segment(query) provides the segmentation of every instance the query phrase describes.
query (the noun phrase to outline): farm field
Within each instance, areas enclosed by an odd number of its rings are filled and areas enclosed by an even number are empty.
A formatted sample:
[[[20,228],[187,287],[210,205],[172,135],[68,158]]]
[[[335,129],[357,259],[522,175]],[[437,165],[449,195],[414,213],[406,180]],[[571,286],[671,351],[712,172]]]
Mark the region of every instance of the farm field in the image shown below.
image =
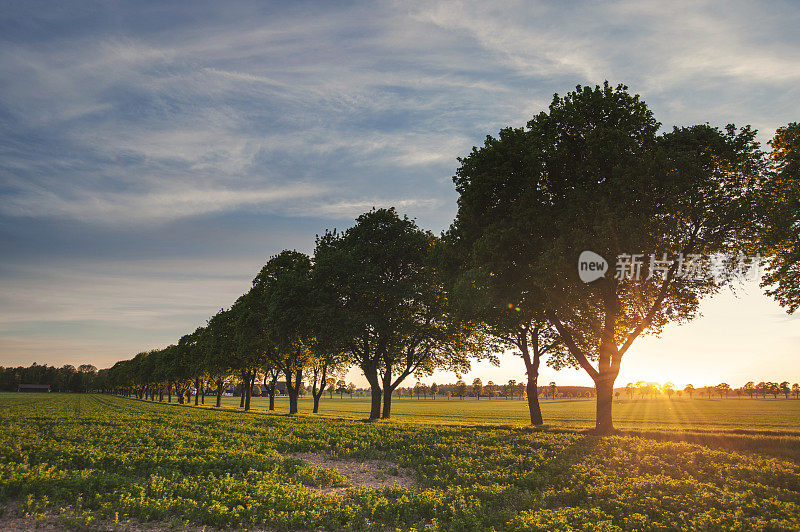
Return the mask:
[[[716,399],[658,399],[620,399],[614,403],[615,427],[629,429],[657,429],[680,430],[693,429],[727,431],[734,430],[797,432],[800,436],[800,399],[740,399],[736,398]],[[392,415],[395,420],[419,423],[447,423],[528,425],[530,420],[526,400],[484,399],[429,399],[395,398],[392,402]],[[595,422],[595,399],[542,399],[540,402],[545,422],[550,427],[575,429],[592,428]],[[330,398],[326,395],[320,402],[320,416],[353,419],[363,419],[369,415],[369,398]],[[255,411],[268,411],[268,397],[252,398],[251,409]],[[224,397],[223,408],[239,409],[239,397]],[[276,398],[276,413],[288,413],[288,399]],[[311,399],[300,399],[300,413],[311,413],[313,406]],[[206,397],[206,406],[214,405],[215,398]]]
[[[800,528],[800,466],[798,462],[751,452],[730,452],[692,443],[628,436],[599,437],[580,432],[477,425],[439,425],[431,423],[375,422],[209,410],[131,400],[111,396],[0,394],[0,497],[5,513],[0,519],[26,519],[25,523],[56,523],[57,527],[141,529],[192,526],[278,530],[318,529],[409,530],[697,529],[788,530]]]

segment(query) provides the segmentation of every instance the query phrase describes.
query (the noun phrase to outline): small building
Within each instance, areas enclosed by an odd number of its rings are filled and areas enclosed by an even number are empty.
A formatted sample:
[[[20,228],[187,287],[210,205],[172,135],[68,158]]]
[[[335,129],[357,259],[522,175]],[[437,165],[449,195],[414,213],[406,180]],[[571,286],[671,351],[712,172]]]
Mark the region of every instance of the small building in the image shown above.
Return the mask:
[[[44,384],[18,384],[18,392],[35,393],[49,393],[51,390],[50,385]]]

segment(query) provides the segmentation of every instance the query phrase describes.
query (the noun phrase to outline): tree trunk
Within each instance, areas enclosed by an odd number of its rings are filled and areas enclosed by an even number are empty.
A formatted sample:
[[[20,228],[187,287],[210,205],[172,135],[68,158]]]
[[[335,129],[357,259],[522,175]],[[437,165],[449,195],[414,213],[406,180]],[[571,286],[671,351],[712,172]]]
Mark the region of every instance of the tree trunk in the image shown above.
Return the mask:
[[[220,378],[217,382],[217,408],[218,408],[223,405],[222,404],[222,385],[224,384]]]
[[[272,377],[269,388],[269,410],[274,412],[275,408],[275,399],[276,385],[278,373],[276,372]]]
[[[313,400],[313,413],[318,413],[319,409],[319,402],[322,394],[317,395],[317,394],[312,392]]]
[[[299,412],[298,403],[299,388],[302,378],[302,370],[298,370],[294,372],[290,370],[284,371],[286,378],[287,393],[289,396],[289,414],[295,414]],[[291,381],[294,376],[294,383]]]
[[[614,432],[612,416],[613,384],[615,380],[606,378],[602,380],[598,380],[595,385],[597,393],[596,404],[596,432],[600,434],[610,434]]]
[[[170,383],[169,382],[167,387],[168,397],[168,402],[171,403],[172,395],[172,384]]]
[[[299,409],[298,404],[298,392],[299,390],[295,388],[290,388],[287,384],[287,392],[289,396],[289,414],[294,414],[298,413]]]
[[[319,404],[323,391],[322,389],[318,391],[316,389],[312,388],[313,406],[313,413],[318,413],[319,409]]]
[[[200,386],[200,380],[196,378],[195,385],[195,397],[194,406],[198,406],[199,402]]]
[[[379,419],[381,415],[381,401],[382,393],[376,365],[364,365],[362,369],[371,388],[371,408],[369,418],[371,420]]]
[[[391,367],[386,367],[383,378],[383,411],[381,417],[384,419],[390,419],[391,414],[392,388],[392,380]]]
[[[201,400],[201,404],[205,405],[204,404],[204,403],[206,383],[201,378],[200,382],[200,386],[202,390]]]
[[[538,397],[538,386],[537,384],[538,376],[533,376],[529,374],[526,388],[527,390],[527,395],[530,417],[532,425],[543,425],[543,420]]]
[[[247,374],[243,372],[241,375],[241,378],[242,382],[240,388],[240,408],[244,408],[245,404],[245,391],[247,380]]]
[[[527,377],[527,383],[526,387],[530,419],[532,425],[543,425],[543,419],[538,398],[538,377],[541,354],[539,347],[539,335],[538,328],[535,328],[531,333],[530,341],[533,345],[534,355],[531,360],[529,349],[528,337],[524,330],[519,340],[519,347],[526,367]]]
[[[382,391],[379,385],[371,385],[371,407],[369,419],[374,420],[379,419],[381,415],[381,407]]]
[[[246,380],[245,403],[244,408],[246,412],[250,410],[252,391],[253,386],[255,377],[254,373],[249,373]]]
[[[319,402],[324,391],[326,384],[327,370],[327,366],[323,365],[321,372],[321,376],[319,376],[317,370],[314,371],[314,382],[312,388],[312,395],[314,404],[313,407],[313,413],[318,413],[319,409]],[[321,377],[318,382],[318,376]],[[319,389],[316,388],[319,383]]]
[[[391,393],[386,391],[383,395],[383,406],[382,419],[390,419],[391,413]]]

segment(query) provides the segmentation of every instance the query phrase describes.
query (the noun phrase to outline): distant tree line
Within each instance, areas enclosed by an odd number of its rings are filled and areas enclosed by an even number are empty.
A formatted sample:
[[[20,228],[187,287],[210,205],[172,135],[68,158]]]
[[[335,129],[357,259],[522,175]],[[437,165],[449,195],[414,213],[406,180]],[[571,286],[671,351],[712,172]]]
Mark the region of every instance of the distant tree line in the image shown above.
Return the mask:
[[[51,391],[60,392],[82,393],[92,391],[103,391],[107,389],[107,382],[108,370],[98,371],[95,366],[88,364],[83,364],[76,367],[68,364],[59,368],[51,366],[34,363],[28,367],[0,367],[0,390],[7,391],[17,391],[19,384],[31,384],[50,385]]]
[[[418,381],[413,387],[401,388],[397,390],[399,397],[408,397],[420,399],[455,398],[463,399],[469,397],[479,399],[484,398],[490,400],[495,398],[508,399],[527,399],[527,387],[526,382],[512,379],[506,382],[497,384],[490,380],[485,385],[480,378],[475,378],[470,386],[462,380],[449,384],[426,384]],[[559,398],[593,398],[595,394],[593,388],[584,386],[566,386],[559,389],[553,381],[547,386],[539,386],[537,392],[538,396],[552,399]]]
[[[457,216],[448,230],[437,237],[391,209],[372,209],[344,232],[328,231],[317,238],[313,257],[289,249],[271,258],[254,279],[250,290],[176,343],[117,363],[109,372],[109,383],[116,392],[159,401],[174,394],[180,400],[209,384],[217,390],[217,406],[226,382],[234,379],[243,384],[242,407],[249,410],[251,391],[259,379],[273,398],[277,378],[285,381],[292,414],[297,412],[300,386],[307,379],[317,412],[321,395],[337,384],[334,377],[349,367],[359,368],[370,387],[370,419],[391,417],[392,398],[410,375],[421,379],[437,369],[465,373],[475,358],[496,361],[498,352],[512,351],[522,358],[526,371],[524,387],[532,424],[541,424],[539,369],[542,361],[555,369],[571,366],[584,370],[595,385],[597,433],[613,432],[612,406],[622,359],[639,336],[659,333],[668,323],[688,321],[697,315],[700,301],[738,280],[742,265],[729,257],[762,254],[766,259],[765,290],[792,313],[800,304],[800,125],[795,122],[779,129],[765,155],[751,127],[696,125],[664,131],[645,103],[625,87],[607,84],[581,88],[553,99],[548,109],[534,116],[524,128],[505,128],[461,159],[453,179],[459,196]],[[618,259],[617,268],[590,280],[581,274],[579,260],[587,251],[604,260]],[[467,383],[457,383],[451,393],[463,398],[470,391]],[[698,275],[697,265],[713,262],[714,275]]]
[[[696,393],[709,399],[715,397],[726,398],[730,396],[755,398],[760,397],[765,398],[769,395],[775,398],[780,396],[800,398],[800,383],[791,384],[787,381],[779,382],[761,382],[757,384],[751,381],[738,388],[732,388],[729,384],[724,382],[716,385],[709,385],[697,388],[691,384],[687,384],[682,390],[676,390],[673,384],[668,382],[662,385],[656,383],[640,381],[636,383],[628,383],[624,391],[629,399],[636,397],[643,398],[649,398],[659,395],[665,395],[671,399],[676,393],[679,397],[685,395],[692,399]]]

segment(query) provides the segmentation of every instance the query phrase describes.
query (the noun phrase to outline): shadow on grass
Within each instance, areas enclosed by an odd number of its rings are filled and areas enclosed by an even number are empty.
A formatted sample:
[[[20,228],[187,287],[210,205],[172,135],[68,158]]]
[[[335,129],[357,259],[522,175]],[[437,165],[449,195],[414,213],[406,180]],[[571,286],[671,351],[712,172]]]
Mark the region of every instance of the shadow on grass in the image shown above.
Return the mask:
[[[777,431],[754,431],[750,432],[739,430],[727,432],[697,431],[681,431],[669,432],[665,431],[626,430],[620,431],[620,435],[638,437],[661,441],[687,442],[702,445],[710,448],[733,452],[755,453],[781,459],[789,460],[800,463],[800,435],[793,432],[784,433]]]

